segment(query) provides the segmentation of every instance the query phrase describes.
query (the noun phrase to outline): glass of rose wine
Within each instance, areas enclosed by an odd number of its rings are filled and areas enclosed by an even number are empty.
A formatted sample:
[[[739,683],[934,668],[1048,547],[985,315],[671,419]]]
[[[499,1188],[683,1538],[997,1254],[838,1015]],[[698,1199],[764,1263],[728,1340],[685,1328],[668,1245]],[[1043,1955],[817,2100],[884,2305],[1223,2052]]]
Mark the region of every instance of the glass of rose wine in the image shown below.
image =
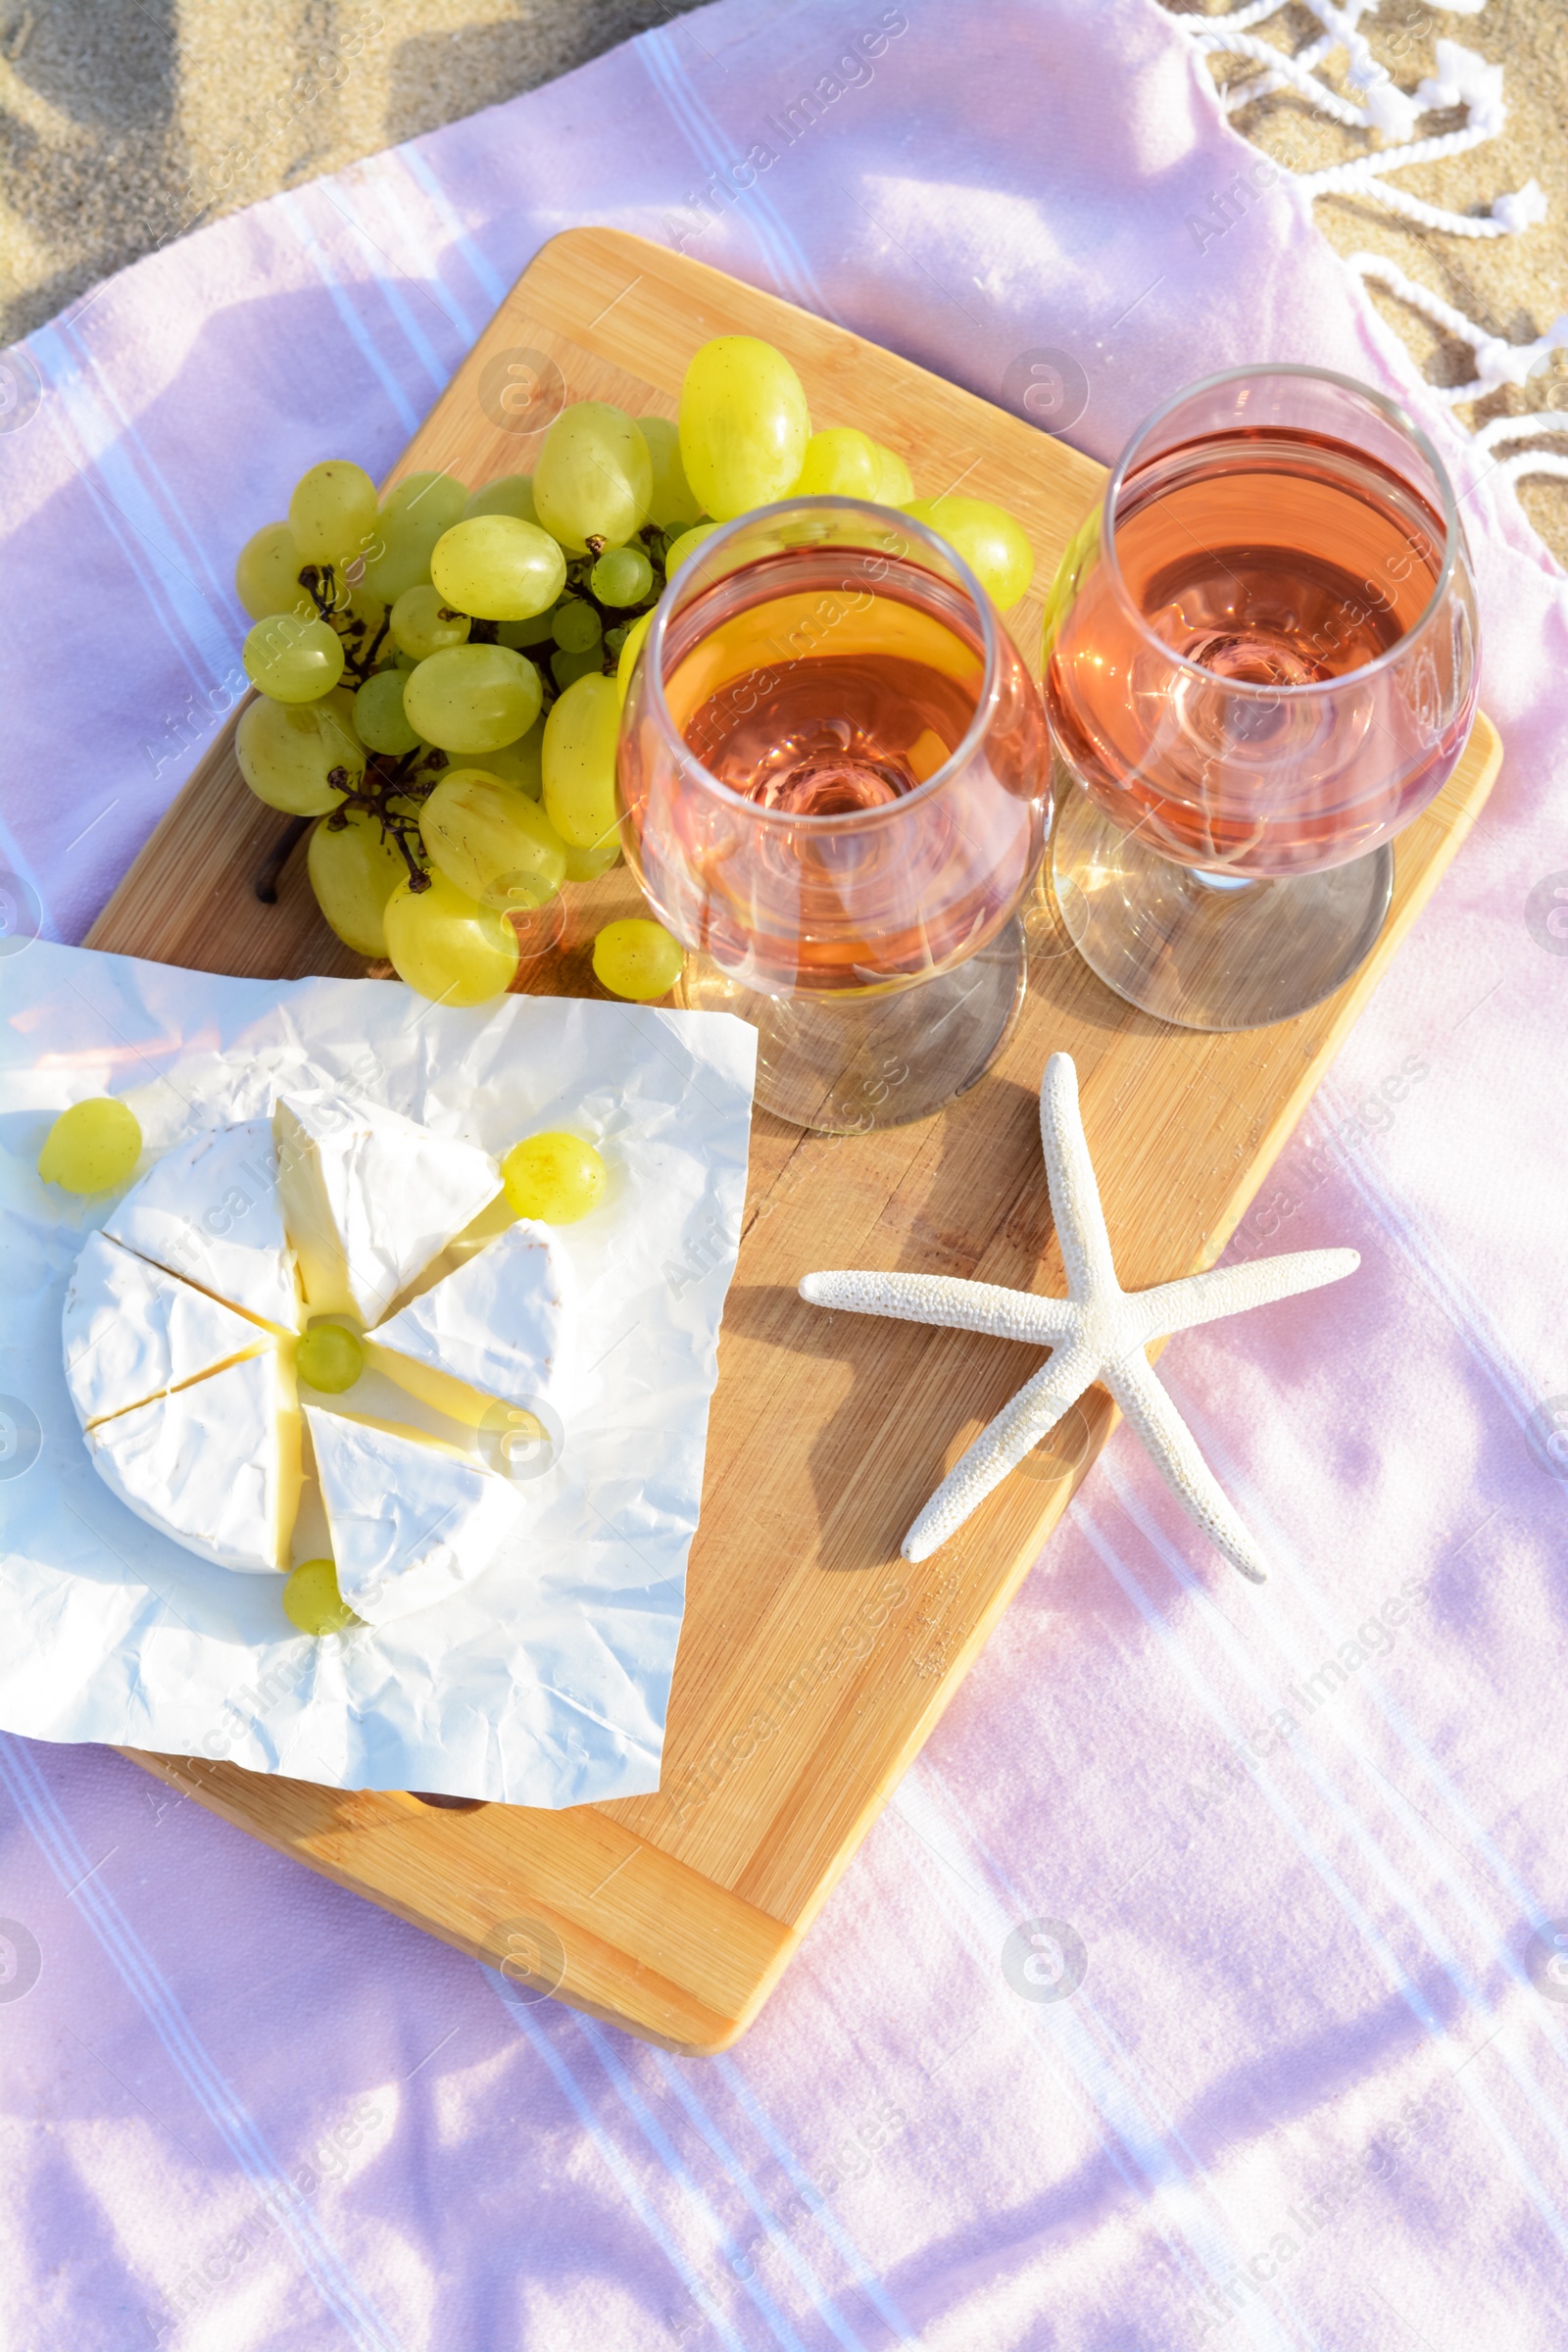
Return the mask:
[[[965,564],[930,530],[889,509],[821,496],[767,506],[713,532],[680,567],[654,620],[627,693],[617,777],[628,858],[655,910],[689,952],[681,998],[688,1007],[736,1010],[760,1030],[758,1102],[798,1126],[852,1133],[925,1117],[973,1084],[998,1054],[1022,1002],[1024,939],[1015,911],[1040,863],[1049,817],[1050,744],[1038,692],[999,616]]]
[[[1368,954],[1385,920],[1393,884],[1393,839],[1439,792],[1460,757],[1474,714],[1479,632],[1470,564],[1449,480],[1431,443],[1396,402],[1350,379],[1302,368],[1262,366],[1217,375],[1168,400],[1133,436],[1095,514],[1068,549],[1047,608],[1045,696],[1055,751],[1059,810],[1049,870],[1065,930],[1094,971],[1119,995],[1164,1020],[1200,1030],[1245,1030],[1292,1017],[1339,988]]]

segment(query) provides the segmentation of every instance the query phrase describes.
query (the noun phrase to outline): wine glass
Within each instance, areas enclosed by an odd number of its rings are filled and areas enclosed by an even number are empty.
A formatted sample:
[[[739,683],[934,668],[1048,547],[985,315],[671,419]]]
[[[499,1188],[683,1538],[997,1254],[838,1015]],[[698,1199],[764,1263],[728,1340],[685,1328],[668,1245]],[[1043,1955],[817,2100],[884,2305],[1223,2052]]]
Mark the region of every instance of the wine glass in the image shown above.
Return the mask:
[[[1015,910],[1040,862],[1049,816],[1050,742],[1037,690],[1000,618],[966,564],[936,534],[894,511],[844,498],[809,497],[763,508],[714,531],[680,567],[653,622],[627,696],[619,746],[618,778],[627,856],[652,906],[690,953],[680,994],[687,1006],[739,1011],[760,1031],[758,1102],[798,1126],[848,1133],[925,1117],[974,1083],[997,1054],[1021,1004],[1026,956]]]
[[[1166,1021],[1200,1030],[1244,1030],[1292,1017],[1339,988],[1372,949],[1391,903],[1394,836],[1433,799],[1458,760],[1474,716],[1479,633],[1469,559],[1448,477],[1431,443],[1396,402],[1345,376],[1293,366],[1260,366],[1215,375],[1166,401],[1134,435],[1109,480],[1103,503],[1069,547],[1047,607],[1045,698],[1056,755],[1059,813],[1052,848],[1051,880],[1065,928],[1087,962],[1115,993]]]

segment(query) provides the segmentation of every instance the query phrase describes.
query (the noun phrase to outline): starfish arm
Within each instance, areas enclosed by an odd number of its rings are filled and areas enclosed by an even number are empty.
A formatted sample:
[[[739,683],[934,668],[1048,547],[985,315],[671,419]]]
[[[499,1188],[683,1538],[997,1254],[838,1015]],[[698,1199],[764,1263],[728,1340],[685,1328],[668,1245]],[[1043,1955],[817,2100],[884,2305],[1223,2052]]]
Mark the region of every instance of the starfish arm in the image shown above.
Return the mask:
[[[1071,1333],[1075,1316],[1070,1303],[950,1277],[895,1273],[833,1271],[809,1274],[799,1283],[799,1296],[811,1304],[970,1331],[1046,1346],[1056,1346]]]
[[[1053,1357],[973,1442],[913,1523],[903,1544],[903,1556],[914,1563],[924,1559],[951,1537],[986,1495],[1016,1466],[1053,1425],[1076,1402],[1097,1375],[1097,1360],[1089,1348],[1069,1348]]]
[[[1268,1575],[1260,1553],[1212,1475],[1179,1413],[1140,1350],[1102,1369],[1101,1377],[1180,1500],[1221,1553],[1248,1579],[1261,1584]]]
[[[1278,1256],[1244,1264],[1217,1268],[1138,1294],[1130,1300],[1144,1327],[1144,1342],[1235,1314],[1343,1279],[1359,1267],[1359,1253],[1349,1249],[1329,1249]]]
[[[1053,1213],[1066,1270],[1069,1296],[1076,1300],[1097,1290],[1117,1289],[1107,1231],[1081,1117],[1075,1066],[1071,1056],[1057,1052],[1049,1057],[1041,1084],[1041,1129]]]

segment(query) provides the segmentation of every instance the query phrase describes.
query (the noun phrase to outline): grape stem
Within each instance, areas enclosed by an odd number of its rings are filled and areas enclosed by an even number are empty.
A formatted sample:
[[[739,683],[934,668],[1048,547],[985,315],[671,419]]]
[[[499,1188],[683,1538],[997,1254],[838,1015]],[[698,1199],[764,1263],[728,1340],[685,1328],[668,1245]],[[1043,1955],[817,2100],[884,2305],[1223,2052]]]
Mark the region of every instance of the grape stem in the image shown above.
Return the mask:
[[[390,808],[392,799],[421,801],[429,795],[448,763],[447,755],[438,749],[421,749],[395,758],[372,754],[358,786],[350,786],[347,769],[339,765],[328,772],[327,783],[342,796],[342,805],[325,819],[329,830],[342,830],[352,809],[358,808],[376,817],[383,841],[392,841],[406,863],[411,891],[420,893],[432,886],[423,862],[417,815]]]
[[[311,821],[308,817],[297,816],[289,819],[255,876],[254,891],[256,899],[264,905],[271,906],[277,904],[277,887],[282,871],[297,845],[309,828]]]
[[[411,892],[420,893],[431,888],[431,879],[427,870],[417,860],[412,849],[406,833],[401,826],[396,826],[390,834],[407,865]]]
[[[357,651],[345,648],[345,664],[356,669],[357,683],[362,684],[377,669],[379,651],[390,627],[390,608],[384,613],[368,645]],[[357,618],[352,625],[355,633],[363,633],[364,623]]]
[[[298,577],[315,606],[318,616],[330,625],[336,626],[332,616],[337,608],[338,592],[334,568],[330,564],[319,566],[313,564],[303,566]]]
[[[318,616],[334,628],[344,644],[344,670],[356,686],[363,684],[376,669],[379,652],[389,627],[390,613],[388,609],[368,645],[353,642],[364,638],[368,623],[350,609],[345,619],[333,617],[339,612],[339,595],[334,566],[306,564],[297,577],[317,609]]]

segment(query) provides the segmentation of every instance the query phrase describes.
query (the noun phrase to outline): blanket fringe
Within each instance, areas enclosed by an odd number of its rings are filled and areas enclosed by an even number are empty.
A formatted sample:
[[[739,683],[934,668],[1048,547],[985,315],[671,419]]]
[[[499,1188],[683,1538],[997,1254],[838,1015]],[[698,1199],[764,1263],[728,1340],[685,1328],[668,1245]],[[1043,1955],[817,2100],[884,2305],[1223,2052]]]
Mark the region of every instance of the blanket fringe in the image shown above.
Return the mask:
[[[1437,39],[1434,73],[1407,93],[1374,55],[1360,20],[1377,9],[1377,0],[1302,0],[1323,28],[1320,35],[1291,55],[1252,30],[1283,11],[1285,0],[1247,0],[1225,15],[1176,18],[1200,55],[1232,56],[1255,62],[1261,71],[1224,85],[1220,103],[1230,113],[1282,90],[1305,99],[1320,115],[1385,142],[1346,162],[1315,170],[1283,173],[1310,195],[1358,194],[1419,226],[1473,240],[1521,234],[1546,218],[1548,203],[1537,180],[1495,198],[1485,215],[1463,215],[1414,196],[1387,179],[1396,170],[1467,152],[1498,135],[1506,118],[1502,70],[1454,39]],[[1475,379],[1461,385],[1430,387],[1442,403],[1454,409],[1549,371],[1553,352],[1568,349],[1568,313],[1531,343],[1511,345],[1381,256],[1361,251],[1349,257],[1350,268],[1475,352]],[[1494,419],[1475,434],[1476,445],[1490,454],[1505,442],[1568,433],[1568,419],[1537,412]],[[1568,457],[1544,449],[1496,459],[1496,468],[1512,482],[1531,472],[1568,479]],[[1415,135],[1422,116],[1462,108],[1467,120],[1457,128],[1422,138]],[[1432,0],[1448,16],[1479,17],[1487,0]],[[1318,69],[1337,54],[1344,57],[1343,91],[1320,79]]]

